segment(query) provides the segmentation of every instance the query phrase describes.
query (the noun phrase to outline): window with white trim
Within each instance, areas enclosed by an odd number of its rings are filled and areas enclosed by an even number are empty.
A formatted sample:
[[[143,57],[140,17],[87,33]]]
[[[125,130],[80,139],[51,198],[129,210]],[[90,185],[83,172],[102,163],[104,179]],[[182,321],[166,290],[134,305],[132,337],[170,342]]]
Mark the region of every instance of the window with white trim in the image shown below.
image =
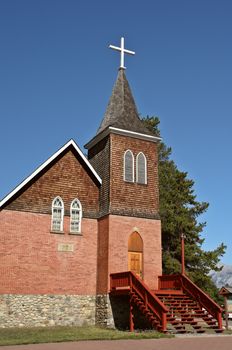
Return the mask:
[[[71,204],[70,209],[70,232],[73,233],[80,233],[81,231],[81,227],[82,211],[82,207],[80,202],[78,199],[74,199]]]
[[[137,155],[136,160],[136,182],[140,184],[147,184],[147,161],[145,155],[141,152]]]
[[[52,223],[51,227],[52,231],[63,231],[63,223],[64,209],[64,205],[61,197],[57,196],[59,197],[54,198],[53,202],[52,203]]]
[[[127,150],[124,154],[124,181],[129,182],[134,182],[134,157],[133,153],[129,150]]]

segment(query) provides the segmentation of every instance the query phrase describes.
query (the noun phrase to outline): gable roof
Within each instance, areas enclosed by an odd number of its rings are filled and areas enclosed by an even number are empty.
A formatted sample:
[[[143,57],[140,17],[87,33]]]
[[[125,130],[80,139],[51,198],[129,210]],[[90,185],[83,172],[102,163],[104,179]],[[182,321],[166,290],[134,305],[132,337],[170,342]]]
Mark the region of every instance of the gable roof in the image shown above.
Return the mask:
[[[73,147],[74,149],[78,154],[84,162],[94,177],[101,186],[102,182],[102,181],[100,177],[94,169],[90,163],[76,143],[73,139],[71,139],[63,146],[49,158],[43,163],[30,175],[24,180],[7,195],[0,201],[0,208],[5,204],[14,196],[21,190],[31,181],[38,175],[48,166],[50,165],[52,161],[56,160],[62,153],[70,147]]]
[[[227,295],[232,294],[232,287],[226,286],[224,287],[222,287],[219,292],[219,295]]]
[[[100,126],[97,132],[97,135],[104,131],[107,127],[112,127],[148,135],[153,135],[152,132],[147,129],[142,122],[139,117],[135,102],[128,82],[125,73],[124,69],[119,69],[118,75],[105,114]]]

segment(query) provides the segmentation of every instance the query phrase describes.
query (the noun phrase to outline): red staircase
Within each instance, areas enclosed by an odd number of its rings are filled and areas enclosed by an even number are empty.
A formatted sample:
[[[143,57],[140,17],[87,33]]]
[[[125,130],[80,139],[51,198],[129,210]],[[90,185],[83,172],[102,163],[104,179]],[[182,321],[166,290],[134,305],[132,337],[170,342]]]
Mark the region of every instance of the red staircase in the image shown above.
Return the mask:
[[[185,275],[171,275],[159,277],[159,289],[156,291],[151,291],[149,288],[137,275],[130,271],[110,275],[111,281],[111,295],[115,295],[119,296],[125,294],[129,294],[130,312],[130,330],[134,331],[134,308],[136,307],[147,320],[153,328],[163,332],[183,333],[190,332],[203,333],[210,329],[218,333],[223,331],[222,326],[222,309],[206,294],[199,288]]]
[[[160,300],[149,288],[137,275],[131,271],[126,272],[110,274],[110,293],[114,296],[118,296],[127,294],[129,295],[130,309],[130,315],[129,319],[130,327],[130,331],[134,331],[134,307],[136,306],[139,310],[142,313],[153,328],[166,333],[167,321],[167,315],[168,309]]]

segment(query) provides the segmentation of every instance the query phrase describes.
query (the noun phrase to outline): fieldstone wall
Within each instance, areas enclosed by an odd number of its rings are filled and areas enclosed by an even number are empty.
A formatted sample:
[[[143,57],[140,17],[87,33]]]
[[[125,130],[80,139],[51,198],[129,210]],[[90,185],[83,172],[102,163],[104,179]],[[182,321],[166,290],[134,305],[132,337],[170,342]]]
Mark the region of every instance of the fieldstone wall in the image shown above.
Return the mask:
[[[107,295],[101,296],[60,295],[14,295],[7,294],[3,295],[0,295],[0,328],[19,327],[64,326],[73,326],[92,325],[99,324],[112,327],[113,325],[113,321],[109,299]]]
[[[112,310],[111,301],[109,297],[109,295],[97,295],[96,298],[96,325],[98,325],[109,328],[115,328],[115,325]]]

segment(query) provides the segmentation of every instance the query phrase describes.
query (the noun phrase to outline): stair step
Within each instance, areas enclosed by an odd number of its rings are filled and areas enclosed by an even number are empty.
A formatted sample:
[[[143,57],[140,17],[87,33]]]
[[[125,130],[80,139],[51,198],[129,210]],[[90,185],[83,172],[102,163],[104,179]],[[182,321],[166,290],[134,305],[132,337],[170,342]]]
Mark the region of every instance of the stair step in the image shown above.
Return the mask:
[[[180,334],[184,334],[188,332],[184,329],[181,330],[177,330],[177,332],[175,333]]]
[[[221,329],[217,328],[219,329],[215,329],[213,330],[217,333],[221,333],[225,330]]]
[[[186,317],[190,317],[190,314],[189,313],[185,311],[181,312],[179,311],[180,316],[186,318]]]
[[[171,321],[168,323],[170,323],[175,326],[175,325],[179,325],[180,322],[176,320]]]
[[[218,329],[218,325],[211,325],[207,328],[212,329]]]
[[[206,322],[208,322],[212,321],[216,322],[216,320],[210,315],[208,315],[204,317],[203,316],[203,320]]]
[[[182,322],[193,322],[194,320],[194,318],[192,317],[182,317]]]
[[[205,333],[205,330],[203,329],[199,329],[195,332],[200,333]]]
[[[175,320],[175,317],[169,316],[167,316],[167,321],[169,321],[170,322]]]
[[[139,304],[143,304],[143,302],[139,299],[140,298],[134,297],[132,298],[135,303]]]
[[[193,325],[193,328],[197,330],[200,329],[201,329],[201,325],[195,324],[197,325]]]
[[[203,312],[202,314],[198,313],[193,315],[195,318],[202,318],[202,320],[205,314]]]
[[[195,312],[198,313],[203,313],[206,317],[207,313],[205,310],[203,310],[198,308]]]
[[[217,333],[220,333],[224,330],[218,328],[217,321],[205,310],[201,307],[199,303],[189,296],[184,294],[180,292],[177,294],[173,293],[172,295],[171,291],[164,291],[166,292],[155,293],[162,302],[168,307],[169,311],[167,315],[167,321],[170,327],[174,327],[176,333],[185,333],[188,331],[195,331],[195,333],[204,333],[206,330],[206,328],[211,329]],[[204,328],[203,320],[206,324]],[[188,329],[186,331],[185,325]]]
[[[209,326],[213,326],[217,324],[217,322],[215,321],[205,321]]]
[[[197,325],[197,321],[189,321],[187,322],[186,323],[192,326]]]
[[[176,330],[185,330],[185,327],[182,325],[176,325],[174,326]]]

